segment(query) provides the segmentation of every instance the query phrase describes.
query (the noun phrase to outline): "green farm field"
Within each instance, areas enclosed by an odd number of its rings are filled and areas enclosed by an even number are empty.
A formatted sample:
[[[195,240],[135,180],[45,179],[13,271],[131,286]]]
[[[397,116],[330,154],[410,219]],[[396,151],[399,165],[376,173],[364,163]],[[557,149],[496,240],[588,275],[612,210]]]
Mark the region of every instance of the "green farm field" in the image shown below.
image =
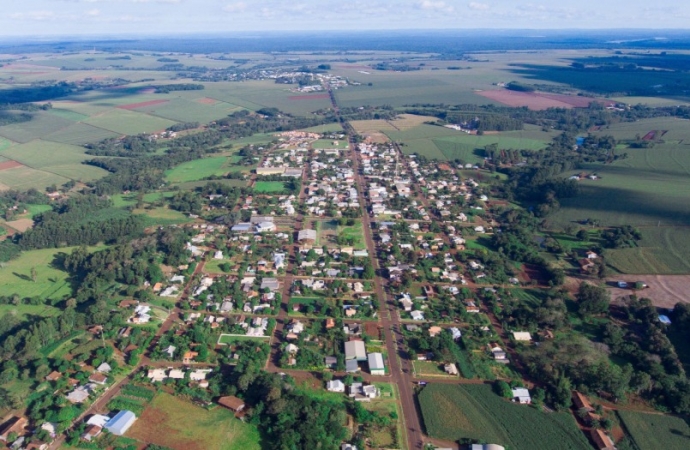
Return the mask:
[[[117,137],[119,134],[111,131],[96,127],[83,123],[76,123],[48,135],[44,136],[45,140],[74,145],[82,145],[101,141],[105,139]]]
[[[92,117],[84,121],[84,123],[121,134],[132,135],[143,133],[148,133],[163,130],[173,125],[178,122],[170,120],[123,109],[113,109],[103,114]]]
[[[141,112],[171,120],[183,122],[194,122],[207,123],[227,116],[233,112],[238,111],[240,107],[224,102],[219,102],[212,105],[206,105],[194,100],[189,100],[182,98],[173,98],[169,102],[148,106],[144,106],[134,111]]]
[[[645,227],[640,229],[642,237],[635,248],[615,249],[607,251],[606,256],[607,264],[618,272],[626,274],[685,274],[690,273],[690,227]]]
[[[611,125],[603,128],[594,134],[603,136],[608,135],[612,136],[617,140],[635,140],[636,136],[643,137],[650,131],[655,130],[664,130],[669,131],[661,138],[664,142],[671,143],[681,143],[690,144],[690,120],[670,117],[662,117],[660,118],[643,119],[635,122],[628,122]]]
[[[196,449],[219,450],[261,450],[261,438],[256,427],[240,420],[235,418],[232,412],[226,409],[219,407],[209,411],[184,400],[165,393],[159,393],[145,409],[143,413],[128,432],[128,436],[144,443],[160,445],[176,450]],[[184,423],[184,428],[180,427],[180,423]]]
[[[28,122],[6,125],[0,127],[0,136],[4,137],[15,142],[24,143],[43,137],[74,124],[72,120],[63,118],[45,111],[40,111],[33,114],[33,119]]]
[[[13,189],[25,190],[30,188],[43,189],[54,184],[59,186],[69,181],[69,178],[46,171],[34,169],[29,167],[22,166],[22,167],[13,168],[0,171],[0,184]]]
[[[569,413],[543,413],[530,406],[514,404],[497,396],[489,385],[439,385],[431,383],[420,392],[419,397],[425,429],[430,436],[451,441],[467,438],[502,445],[513,450],[586,450],[591,448],[583,433],[579,430],[575,421]]]
[[[172,183],[180,183],[201,180],[210,176],[218,175],[222,175],[230,171],[232,164],[232,159],[228,157],[220,156],[204,158],[184,163],[166,172],[166,180]]]
[[[682,450],[687,449],[690,445],[690,427],[683,418],[665,415],[634,412],[619,410],[617,413],[622,422],[624,429],[634,443],[638,450],[654,450],[658,449],[671,450]]]
[[[148,209],[138,209],[132,210],[133,214],[141,214],[144,218],[144,224],[146,227],[171,225],[188,223],[192,221],[189,217],[182,213],[165,207],[158,207],[160,208]]]

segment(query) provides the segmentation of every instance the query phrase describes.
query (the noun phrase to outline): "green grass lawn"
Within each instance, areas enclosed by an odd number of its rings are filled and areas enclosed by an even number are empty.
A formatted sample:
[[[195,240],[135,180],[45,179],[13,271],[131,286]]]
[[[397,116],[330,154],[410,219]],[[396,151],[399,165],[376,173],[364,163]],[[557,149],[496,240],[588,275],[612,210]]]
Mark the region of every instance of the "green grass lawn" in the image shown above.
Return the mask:
[[[261,193],[271,193],[280,192],[284,191],[285,187],[284,183],[280,181],[257,181],[254,186],[254,191]]]
[[[366,249],[366,244],[364,240],[363,228],[361,222],[357,222],[352,226],[338,226],[337,231],[338,235],[342,234],[344,237],[353,239],[354,243],[353,245],[356,250],[362,250]]]
[[[325,139],[318,139],[311,144],[314,149],[339,149],[344,150],[348,149],[348,140],[337,140],[337,141]]]
[[[254,426],[235,418],[232,412],[222,407],[218,407],[210,411],[197,406],[189,402],[162,392],[155,397],[129,431],[128,436],[142,442],[169,447],[174,449],[199,448],[210,450],[261,450],[261,439],[258,429]]]
[[[514,450],[587,450],[591,448],[583,433],[579,430],[572,415],[566,412],[546,414],[530,406],[514,404],[496,395],[490,385],[444,385],[431,383],[421,391],[418,398],[422,411],[424,426],[430,436],[448,440],[469,439],[498,444]]]
[[[179,165],[173,169],[166,171],[166,180],[172,183],[180,183],[201,180],[207,177],[217,175],[222,175],[230,171],[233,164],[230,158],[222,156],[216,156],[187,162]]]
[[[218,344],[223,345],[228,345],[234,342],[243,341],[248,341],[252,340],[257,341],[266,340],[270,339],[270,336],[261,337],[245,336],[233,336],[225,334],[221,334],[218,341]]]
[[[188,223],[193,221],[189,217],[182,213],[165,207],[150,209],[137,209],[133,210],[133,214],[140,214],[144,216],[144,223],[146,227],[155,226],[164,226],[168,225]]]
[[[72,293],[70,284],[67,280],[68,274],[52,265],[57,255],[70,253],[74,247],[69,248],[33,250],[24,252],[16,259],[6,263],[0,270],[0,288],[5,295],[18,294],[21,298],[38,296],[44,299],[59,299]],[[36,271],[36,282],[32,280],[31,271],[34,267]],[[19,308],[28,307],[28,305],[23,305]]]

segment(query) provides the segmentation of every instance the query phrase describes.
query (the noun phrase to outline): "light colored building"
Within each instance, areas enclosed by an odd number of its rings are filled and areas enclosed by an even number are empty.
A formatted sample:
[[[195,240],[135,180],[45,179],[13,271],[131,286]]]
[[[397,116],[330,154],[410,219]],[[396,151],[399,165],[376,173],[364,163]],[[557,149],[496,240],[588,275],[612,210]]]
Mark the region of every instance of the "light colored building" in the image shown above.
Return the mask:
[[[369,353],[368,358],[369,370],[371,375],[378,375],[382,376],[385,375],[385,367],[382,353]]]
[[[111,419],[105,424],[104,428],[114,435],[121,436],[125,434],[128,429],[132,426],[136,419],[135,413],[127,410],[123,410],[119,412]]]
[[[344,343],[345,359],[347,360],[366,361],[367,359],[365,344],[363,341],[355,340],[353,341],[349,341]]]

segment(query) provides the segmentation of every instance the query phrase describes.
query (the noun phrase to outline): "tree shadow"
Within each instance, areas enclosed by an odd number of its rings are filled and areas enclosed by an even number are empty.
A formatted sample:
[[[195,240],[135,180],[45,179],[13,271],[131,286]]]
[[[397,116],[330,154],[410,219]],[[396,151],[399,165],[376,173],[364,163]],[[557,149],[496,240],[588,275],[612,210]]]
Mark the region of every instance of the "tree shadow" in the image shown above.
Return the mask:
[[[32,281],[32,278],[27,275],[16,273],[18,272],[13,272],[13,275],[25,281]]]

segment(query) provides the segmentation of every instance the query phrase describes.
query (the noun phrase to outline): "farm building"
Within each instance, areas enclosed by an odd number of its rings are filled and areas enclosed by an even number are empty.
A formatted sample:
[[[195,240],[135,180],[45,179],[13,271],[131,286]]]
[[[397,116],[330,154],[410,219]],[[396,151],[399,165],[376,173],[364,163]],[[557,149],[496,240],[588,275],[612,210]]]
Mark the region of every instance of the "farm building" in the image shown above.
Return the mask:
[[[528,342],[532,340],[531,335],[529,332],[513,332],[513,336],[516,341]]]
[[[132,425],[135,422],[136,418],[135,414],[131,411],[123,410],[119,412],[111,419],[105,424],[104,428],[114,435],[123,436]]]
[[[458,369],[454,363],[449,363],[444,366],[444,370],[447,374],[455,376],[459,375]]]
[[[524,388],[513,388],[512,393],[513,401],[518,402],[521,404],[531,404],[531,397],[528,390]]]
[[[226,396],[218,399],[218,404],[227,408],[235,412],[239,412],[243,410],[245,406],[244,401],[234,396]]]
[[[359,371],[359,368],[357,360],[354,359],[345,361],[346,372],[349,373],[355,373]]]
[[[503,446],[495,444],[473,444],[470,446],[470,450],[506,450]]]
[[[381,375],[381,376],[385,375],[385,368],[382,353],[370,353],[368,356],[369,369],[371,375]]]
[[[0,426],[0,441],[8,442],[8,438],[10,434],[15,433],[18,435],[22,435],[24,433],[24,429],[28,422],[25,417],[17,417],[15,416],[10,419]]]
[[[365,345],[364,341],[349,341],[344,343],[345,358],[346,360],[365,361],[367,360]]]
[[[591,436],[596,448],[599,450],[615,450],[615,447],[611,439],[603,430],[599,429],[592,429],[591,432]]]

